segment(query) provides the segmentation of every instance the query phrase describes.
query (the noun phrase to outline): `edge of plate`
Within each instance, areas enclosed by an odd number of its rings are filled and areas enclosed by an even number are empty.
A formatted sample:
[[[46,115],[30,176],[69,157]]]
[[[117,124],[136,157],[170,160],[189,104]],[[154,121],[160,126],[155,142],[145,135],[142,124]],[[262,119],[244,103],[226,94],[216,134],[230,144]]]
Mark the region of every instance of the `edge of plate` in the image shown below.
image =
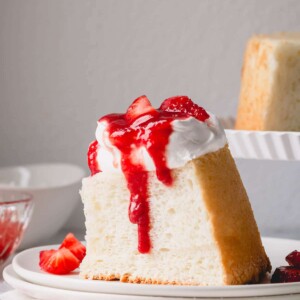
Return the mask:
[[[300,132],[289,132],[267,131],[251,131],[241,130],[225,129],[225,131],[230,149],[234,158],[256,159],[277,160],[293,161],[300,161]]]

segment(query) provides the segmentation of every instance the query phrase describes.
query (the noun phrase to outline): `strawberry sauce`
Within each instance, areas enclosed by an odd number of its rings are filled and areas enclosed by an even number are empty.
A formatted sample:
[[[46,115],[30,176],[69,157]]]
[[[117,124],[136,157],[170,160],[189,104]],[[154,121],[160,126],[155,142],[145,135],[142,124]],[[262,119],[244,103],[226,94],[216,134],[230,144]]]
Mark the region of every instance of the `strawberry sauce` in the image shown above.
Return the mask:
[[[22,223],[17,221],[12,221],[15,216],[11,211],[6,210],[1,217],[0,222],[0,235],[2,235],[0,242],[0,265],[1,267],[2,263],[6,261],[13,252],[14,251],[19,239],[20,239],[23,233],[23,225]]]
[[[110,142],[114,146],[121,152],[121,167],[127,182],[127,186],[130,193],[130,200],[128,212],[130,221],[134,224],[138,224],[138,249],[140,253],[148,253],[151,248],[151,243],[149,233],[151,228],[149,212],[148,191],[148,172],[145,167],[141,157],[141,149],[146,150],[153,161],[156,169],[156,175],[159,181],[168,186],[171,186],[173,181],[171,171],[168,167],[167,163],[166,150],[170,136],[173,130],[171,123],[176,119],[185,119],[192,116],[203,122],[210,117],[204,109],[195,104],[187,96],[179,96],[170,98],[164,101],[159,109],[154,109],[146,96],[141,96],[134,101],[128,109],[126,114],[112,114],[102,117],[99,122],[107,122],[107,130]],[[89,147],[88,156],[88,161],[92,176],[101,171],[101,166],[98,165],[97,158],[98,142],[94,141]]]
[[[100,170],[97,160],[97,156],[98,140],[97,142],[96,140],[92,142],[89,147],[87,157],[88,155],[88,164],[91,171],[92,176],[93,175],[99,172]]]

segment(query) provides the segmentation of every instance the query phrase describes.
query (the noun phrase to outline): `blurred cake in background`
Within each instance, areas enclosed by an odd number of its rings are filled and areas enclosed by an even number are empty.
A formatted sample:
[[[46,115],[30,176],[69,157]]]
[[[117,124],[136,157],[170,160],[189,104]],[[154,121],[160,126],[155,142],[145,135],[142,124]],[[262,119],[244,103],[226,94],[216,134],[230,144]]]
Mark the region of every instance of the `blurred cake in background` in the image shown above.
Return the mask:
[[[235,128],[241,130],[287,131],[300,131],[300,33],[277,33],[268,35],[258,35],[251,38],[248,43],[245,54],[242,72],[240,100]]]

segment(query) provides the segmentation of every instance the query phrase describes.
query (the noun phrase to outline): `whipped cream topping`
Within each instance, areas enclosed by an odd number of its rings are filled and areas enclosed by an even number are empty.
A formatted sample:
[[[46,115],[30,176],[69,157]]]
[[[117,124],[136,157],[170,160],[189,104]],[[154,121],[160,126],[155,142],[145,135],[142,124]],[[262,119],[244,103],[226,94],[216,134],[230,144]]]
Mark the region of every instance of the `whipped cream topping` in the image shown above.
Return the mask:
[[[204,122],[200,121],[193,117],[189,117],[185,119],[176,119],[171,122],[172,130],[166,150],[166,155],[167,165],[169,169],[172,169],[184,166],[189,161],[205,154],[216,151],[224,147],[227,142],[224,130],[219,121],[213,114],[209,113],[209,118]],[[96,131],[96,139],[100,146],[97,151],[97,162],[101,167],[101,171],[106,172],[122,172],[121,165],[121,152],[117,147],[113,146],[109,138],[108,125],[109,125],[106,120],[98,121],[98,125]],[[134,149],[133,161],[141,163],[144,165],[146,171],[156,171],[155,165],[151,157],[145,147],[141,147]]]

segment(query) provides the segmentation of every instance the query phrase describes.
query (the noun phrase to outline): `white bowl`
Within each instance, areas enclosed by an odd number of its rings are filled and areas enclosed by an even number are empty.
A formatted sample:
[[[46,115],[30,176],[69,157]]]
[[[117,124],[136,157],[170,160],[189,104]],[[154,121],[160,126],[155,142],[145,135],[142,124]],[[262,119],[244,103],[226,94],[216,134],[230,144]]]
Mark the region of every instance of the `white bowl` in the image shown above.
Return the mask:
[[[79,200],[79,191],[81,184],[81,180],[85,174],[84,170],[77,166],[69,164],[55,163],[49,164],[38,164],[22,166],[0,168],[0,190],[13,191],[20,191],[29,193],[33,196],[34,208],[30,224],[29,224],[20,248],[26,248],[46,243],[48,239],[58,232],[67,221]]]

